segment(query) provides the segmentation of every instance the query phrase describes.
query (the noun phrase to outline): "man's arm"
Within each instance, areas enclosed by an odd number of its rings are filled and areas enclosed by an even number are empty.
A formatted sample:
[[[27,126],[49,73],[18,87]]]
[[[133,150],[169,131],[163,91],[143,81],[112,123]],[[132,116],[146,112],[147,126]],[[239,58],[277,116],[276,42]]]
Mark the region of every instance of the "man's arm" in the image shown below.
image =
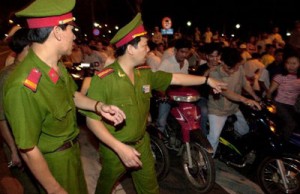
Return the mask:
[[[35,146],[34,148],[26,150],[20,150],[20,153],[25,162],[33,174],[40,183],[49,194],[67,194],[67,193],[60,185],[56,180],[51,173],[45,160],[42,154],[39,149]]]
[[[227,91],[223,91],[221,94],[227,98],[233,101],[240,102],[241,102],[247,105],[252,107],[254,106],[258,108],[260,111],[261,107],[258,102],[255,101],[244,97],[239,94],[236,93],[230,90],[225,90]]]
[[[107,119],[115,123],[113,124],[116,125],[117,125],[123,122],[123,121],[126,117],[124,112],[117,107],[112,105],[107,105],[101,102],[98,102],[86,96],[79,92],[75,92],[74,96],[74,100],[76,107],[86,110],[93,111],[100,114]]]
[[[0,123],[0,132],[4,140],[7,144],[11,152],[11,161],[13,166],[16,166],[21,167],[22,163],[19,156],[17,148],[15,144],[14,138],[13,137],[11,133],[6,120],[1,120]]]
[[[126,167],[141,167],[142,163],[139,158],[140,154],[139,152],[132,147],[125,144],[116,139],[107,129],[103,124],[101,121],[97,120],[87,117],[86,122],[88,127],[96,136],[99,139],[114,151],[116,152]]]
[[[255,93],[253,89],[250,85],[248,81],[247,82],[244,87],[243,87],[245,91],[253,97],[253,99],[257,100],[255,101],[260,101],[261,100]]]
[[[273,80],[271,83],[269,90],[268,89],[266,97],[270,99],[272,98],[272,95],[275,90],[277,90],[278,86],[279,88],[279,83],[277,83],[277,82]]]
[[[183,74],[173,73],[172,79],[171,81],[171,85],[179,85],[188,86],[205,84],[205,83],[209,85],[209,86],[213,88],[214,93],[219,93],[223,90],[227,88],[227,84],[223,82],[217,80],[213,78],[208,77],[191,75],[187,74]]]

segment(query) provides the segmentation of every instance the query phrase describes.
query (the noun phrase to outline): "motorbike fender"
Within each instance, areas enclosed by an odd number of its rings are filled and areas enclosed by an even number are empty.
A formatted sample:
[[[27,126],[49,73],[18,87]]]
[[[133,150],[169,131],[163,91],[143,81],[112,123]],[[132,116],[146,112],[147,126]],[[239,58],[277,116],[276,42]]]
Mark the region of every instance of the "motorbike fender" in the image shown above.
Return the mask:
[[[191,142],[195,142],[200,145],[203,149],[205,149],[208,153],[213,154],[213,149],[206,136],[199,130],[193,130],[195,131],[191,131],[190,134]]]

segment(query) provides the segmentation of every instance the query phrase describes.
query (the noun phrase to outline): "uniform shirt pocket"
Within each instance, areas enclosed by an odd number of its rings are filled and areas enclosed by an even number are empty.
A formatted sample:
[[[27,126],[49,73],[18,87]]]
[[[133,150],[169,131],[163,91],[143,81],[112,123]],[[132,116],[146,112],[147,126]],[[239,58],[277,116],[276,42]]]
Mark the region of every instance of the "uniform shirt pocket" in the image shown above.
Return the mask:
[[[57,120],[61,121],[66,118],[67,114],[72,110],[72,108],[69,104],[65,103],[61,103],[63,104],[59,107],[57,107],[53,114],[54,118],[58,119]]]

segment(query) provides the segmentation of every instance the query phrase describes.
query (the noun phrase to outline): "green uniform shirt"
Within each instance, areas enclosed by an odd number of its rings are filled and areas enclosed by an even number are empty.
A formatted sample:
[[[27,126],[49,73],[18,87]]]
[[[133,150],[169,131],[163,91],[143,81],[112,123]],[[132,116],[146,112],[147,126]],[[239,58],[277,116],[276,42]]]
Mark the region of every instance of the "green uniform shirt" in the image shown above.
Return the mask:
[[[107,68],[113,68],[114,72],[101,78],[97,76],[93,76],[88,92],[88,96],[93,99],[109,104],[116,105],[124,111],[126,115],[126,119],[123,125],[115,127],[105,122],[107,128],[114,137],[123,142],[130,142],[139,140],[145,133],[147,118],[149,112],[151,92],[151,89],[163,91],[169,86],[172,78],[172,74],[160,71],[156,72],[152,72],[151,69],[140,69],[136,68],[134,71],[134,86],[131,82],[120,66],[118,62],[115,62]],[[85,115],[94,119],[101,119],[98,115],[92,112],[84,111],[80,111]]]
[[[59,64],[60,76],[57,82],[55,84],[50,78],[50,70],[52,69],[36,56],[34,52],[30,49],[28,55],[17,67],[5,83],[4,88],[4,103],[5,113],[13,132],[17,146],[22,149],[27,149],[36,146],[44,153],[52,152],[62,145],[66,141],[75,138],[79,132],[76,122],[76,111],[74,102],[72,97],[77,88],[75,83],[62,64]],[[28,77],[33,68],[38,69],[42,74],[38,83],[36,92],[24,86],[24,82]]]

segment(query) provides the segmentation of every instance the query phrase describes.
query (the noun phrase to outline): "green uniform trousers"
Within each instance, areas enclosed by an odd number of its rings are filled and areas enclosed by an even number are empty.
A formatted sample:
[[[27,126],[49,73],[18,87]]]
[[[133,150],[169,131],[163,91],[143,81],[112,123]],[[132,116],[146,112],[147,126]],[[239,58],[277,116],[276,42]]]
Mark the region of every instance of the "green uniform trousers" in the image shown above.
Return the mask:
[[[137,151],[141,154],[140,159],[143,165],[141,169],[133,170],[131,172],[132,178],[136,189],[138,194],[158,194],[159,190],[154,164],[154,158],[150,146],[150,139],[147,133],[146,134],[140,143],[134,146]],[[101,144],[100,149],[100,157],[102,164],[102,168],[96,189],[95,194],[111,194],[112,190],[114,187],[117,181],[121,176],[125,174],[126,170],[124,165],[116,154],[112,150],[108,148]]]
[[[65,150],[51,153],[43,154],[48,164],[50,170],[55,178],[64,189],[70,194],[86,194],[88,193],[81,162],[80,153],[79,143],[75,143],[72,147]],[[46,193],[43,189],[40,193]]]

